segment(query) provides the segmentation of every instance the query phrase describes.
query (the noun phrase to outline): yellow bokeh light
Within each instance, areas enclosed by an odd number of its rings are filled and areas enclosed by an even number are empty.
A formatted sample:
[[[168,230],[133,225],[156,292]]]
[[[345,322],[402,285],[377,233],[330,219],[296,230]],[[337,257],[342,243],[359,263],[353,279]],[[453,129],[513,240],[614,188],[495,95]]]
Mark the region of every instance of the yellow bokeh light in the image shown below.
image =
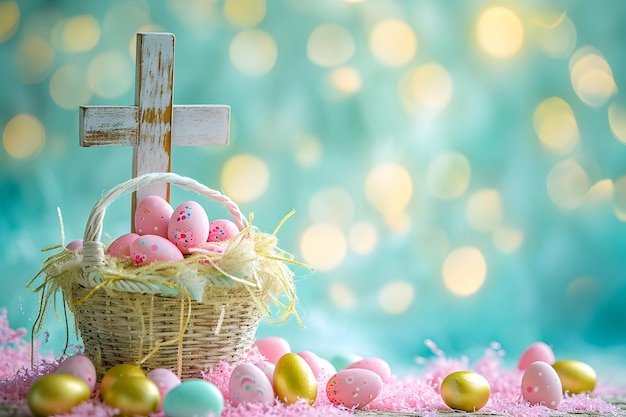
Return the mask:
[[[346,238],[342,230],[337,225],[326,223],[318,223],[312,225],[306,229],[301,238],[300,245],[300,251],[305,262],[310,265],[318,271],[329,271],[339,266],[346,256],[347,248]]]
[[[230,60],[234,67],[243,73],[250,76],[256,77],[264,75],[270,71],[275,65],[277,58],[277,47],[273,37],[266,32],[261,30],[252,29],[242,31],[235,36],[230,45],[229,52]]]
[[[343,309],[351,309],[355,307],[357,303],[357,298],[354,292],[350,287],[345,284],[341,283],[332,283],[329,288],[329,296],[333,304],[337,307]]]
[[[493,241],[494,245],[500,252],[508,254],[514,253],[516,251],[520,248],[524,240],[524,233],[520,230],[515,228],[507,227],[502,227],[495,231],[492,236]]]
[[[385,313],[395,315],[405,312],[412,304],[414,297],[414,288],[411,283],[404,281],[394,281],[386,284],[381,290],[378,296],[378,304]]]
[[[18,28],[20,20],[20,11],[17,2],[13,1],[0,2],[0,43],[1,43],[11,38]]]
[[[602,54],[592,47],[583,47],[574,53],[569,63],[571,82],[575,92],[581,101],[593,107],[600,107],[606,103],[611,96],[617,92],[617,89],[611,68]]]
[[[362,83],[361,76],[358,71],[350,67],[341,67],[335,69],[330,73],[329,78],[331,85],[338,91],[347,95],[351,95],[359,91],[361,88]]]
[[[110,99],[119,97],[126,93],[131,87],[134,80],[134,68],[128,56],[126,56],[114,51],[100,53],[92,60],[88,67],[87,74],[87,82],[93,93],[103,98]]]
[[[436,113],[440,112],[448,106],[453,94],[453,82],[451,77],[446,69],[437,63],[428,63],[408,71],[400,80],[398,86],[398,95],[408,114],[432,113]]]
[[[45,39],[41,37],[32,35],[28,35],[20,43],[17,59],[17,65],[19,70],[18,74],[21,80],[27,84],[32,84],[43,80],[51,70],[54,62],[55,55],[53,49]]]
[[[466,218],[473,229],[480,232],[490,233],[495,231],[500,228],[503,220],[503,211],[501,197],[498,191],[494,189],[485,189],[475,193],[469,198],[465,212]]]
[[[570,56],[576,45],[577,39],[577,32],[573,21],[562,12],[552,24],[540,25],[535,29],[536,33],[537,42],[539,46],[544,52],[547,55],[554,58],[565,58]]]
[[[606,203],[612,201],[615,189],[614,182],[610,179],[604,179],[597,182],[591,186],[588,192],[586,197],[587,201],[593,205],[601,205]]]
[[[614,188],[613,208],[616,216],[621,222],[626,222],[626,176],[622,176],[615,181]]]
[[[3,134],[3,146],[9,156],[15,159],[25,159],[37,155],[44,147],[46,139],[45,129],[39,120],[34,116],[27,114],[18,114],[9,120],[4,129]]]
[[[553,203],[563,209],[572,210],[581,205],[585,198],[589,189],[589,179],[585,170],[576,162],[572,160],[565,160],[552,168],[547,177],[547,188],[548,194]]]
[[[63,24],[62,34],[63,50],[67,52],[82,52],[90,50],[96,46],[100,38],[100,27],[98,22],[92,15],[81,15],[70,18]]]
[[[321,190],[314,194],[309,203],[309,216],[315,222],[323,222],[334,223],[340,225],[346,225],[352,222],[354,215],[355,209],[353,200],[350,194],[344,189],[337,187],[330,187]]]
[[[450,152],[437,156],[430,164],[427,173],[427,179],[428,189],[431,194],[437,198],[445,200],[449,200],[457,198],[464,194],[470,182],[471,172],[471,168],[469,162],[465,156],[459,153]]]
[[[378,241],[378,233],[374,225],[368,222],[358,222],[351,227],[348,236],[348,240],[352,251],[358,254],[363,255],[369,254],[376,248]]]
[[[608,116],[609,124],[611,131],[617,140],[618,139],[622,143],[626,144],[626,108],[618,103],[612,103],[609,108],[608,112]]]
[[[497,58],[507,58],[513,56],[521,49],[524,38],[524,29],[521,21],[517,15],[509,9],[497,6],[487,9],[480,15],[477,25],[477,37],[479,45],[490,55]]]
[[[365,192],[368,202],[378,211],[383,214],[393,214],[403,211],[407,206],[410,201],[413,190],[413,182],[408,172],[403,166],[393,163],[383,163],[374,167],[367,175],[365,182]]]
[[[542,144],[556,153],[563,154],[570,152],[579,142],[579,132],[577,122],[572,109],[569,104],[559,97],[550,97],[539,104],[534,112],[533,119],[533,123],[534,129]]]
[[[264,0],[226,0],[224,3],[224,14],[227,20],[232,24],[241,27],[250,27],[256,25],[262,21],[266,12],[266,5]]]
[[[84,68],[78,65],[72,64],[68,64],[57,69],[51,78],[49,88],[51,97],[56,104],[62,108],[70,110],[75,110],[78,106],[86,104],[91,99],[92,95],[91,91],[87,84],[87,77]]]
[[[376,59],[385,65],[395,67],[407,64],[415,55],[417,48],[417,38],[412,28],[405,22],[401,20],[391,19],[380,21],[373,29],[369,39],[371,51]]]
[[[406,211],[402,210],[403,211],[397,211],[384,213],[384,219],[385,223],[389,228],[392,231],[397,234],[406,234],[410,230],[412,223],[411,218]]]
[[[229,159],[225,164],[221,173],[221,182],[224,193],[235,201],[243,203],[253,201],[261,197],[268,187],[270,180],[270,173],[266,163],[258,157],[248,154],[240,154]]]
[[[296,160],[301,166],[310,167],[316,166],[320,162],[322,151],[322,144],[318,138],[309,134],[303,134],[297,142],[297,145],[294,150],[294,155]]]
[[[326,67],[332,67],[341,65],[347,62],[353,55],[355,51],[355,46],[353,38],[349,31],[337,24],[322,24],[315,29],[308,38],[307,47],[307,55],[310,61],[319,66]]]
[[[460,296],[468,296],[473,294],[481,288],[485,280],[487,269],[485,260],[481,251],[474,247],[460,247],[449,253],[443,264],[442,273],[445,286],[453,293]]]

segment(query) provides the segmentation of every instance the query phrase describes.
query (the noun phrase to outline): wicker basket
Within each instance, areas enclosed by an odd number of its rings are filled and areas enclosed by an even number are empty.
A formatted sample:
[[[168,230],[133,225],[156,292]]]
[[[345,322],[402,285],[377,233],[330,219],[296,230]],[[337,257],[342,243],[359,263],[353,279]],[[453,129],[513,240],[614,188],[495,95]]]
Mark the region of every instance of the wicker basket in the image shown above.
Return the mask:
[[[130,263],[122,269],[122,273],[111,272],[111,263],[120,261],[104,255],[104,246],[101,242],[102,224],[107,206],[122,194],[132,192],[145,185],[164,182],[194,191],[223,205],[228,211],[241,232],[237,238],[244,243],[255,230],[248,223],[234,202],[222,194],[203,185],[192,179],[171,173],[156,173],[137,177],[112,189],[99,200],[90,214],[85,231],[82,252],[63,262],[55,261],[56,269],[51,273],[49,264],[44,274],[61,276],[62,283],[57,286],[62,288],[65,301],[73,312],[80,335],[83,341],[86,355],[92,359],[100,376],[114,365],[122,363],[137,364],[146,370],[163,367],[175,371],[182,377],[190,377],[223,360],[235,364],[244,358],[252,345],[257,327],[268,299],[277,300],[272,294],[277,288],[271,277],[263,277],[264,271],[253,271],[257,282],[246,278],[240,280],[230,276],[221,276],[214,270],[210,276],[191,276],[197,281],[206,279],[202,294],[194,297],[179,284],[180,276],[146,280],[132,274],[139,268]],[[279,269],[291,279],[290,269],[279,264]],[[196,274],[195,265],[201,266],[201,262],[195,262],[192,271],[185,270],[185,275]],[[72,279],[71,262],[79,264]],[[263,268],[263,262],[257,263],[257,267]],[[280,286],[284,290],[284,281]]]

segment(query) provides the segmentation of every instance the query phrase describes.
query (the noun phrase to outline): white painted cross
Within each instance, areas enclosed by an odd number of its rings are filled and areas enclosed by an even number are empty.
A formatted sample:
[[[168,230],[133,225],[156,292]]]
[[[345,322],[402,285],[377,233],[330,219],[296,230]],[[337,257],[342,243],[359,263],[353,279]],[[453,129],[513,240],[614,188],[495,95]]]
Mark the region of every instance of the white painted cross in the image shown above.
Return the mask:
[[[80,106],[80,145],[85,147],[98,146],[133,146],[133,162],[132,173],[133,177],[152,172],[169,172],[171,168],[171,146],[228,145],[229,138],[230,106],[195,105],[179,106],[173,104],[174,35],[169,33],[137,33],[135,102],[134,106]],[[133,194],[132,219],[137,201],[148,195],[158,195],[169,201],[169,184],[157,184],[144,187]]]

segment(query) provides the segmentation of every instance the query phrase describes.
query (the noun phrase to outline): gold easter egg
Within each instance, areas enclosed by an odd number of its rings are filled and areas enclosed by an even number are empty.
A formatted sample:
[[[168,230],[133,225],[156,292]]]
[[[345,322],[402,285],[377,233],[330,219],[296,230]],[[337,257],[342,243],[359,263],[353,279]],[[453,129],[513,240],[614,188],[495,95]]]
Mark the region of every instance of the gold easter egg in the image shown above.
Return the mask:
[[[46,417],[59,414],[69,413],[72,408],[91,397],[91,390],[87,383],[80,378],[70,374],[50,374],[39,378],[33,383],[29,389],[27,396],[27,403],[34,416],[39,417]]]
[[[293,404],[300,398],[306,400],[311,405],[314,403],[317,396],[317,384],[316,379],[310,367],[303,358],[294,353],[287,353],[280,358],[276,364],[273,376],[273,384],[274,390],[280,401],[286,404]]]
[[[120,377],[131,376],[138,376],[145,377],[144,371],[139,367],[135,365],[127,364],[119,364],[109,369],[103,377],[101,382],[100,389],[102,396]]]
[[[597,379],[596,373],[592,367],[583,362],[575,360],[559,360],[552,365],[561,380],[563,393],[576,394],[584,392],[591,392],[595,387]]]
[[[441,396],[445,403],[451,408],[470,412],[479,410],[487,403],[490,397],[490,387],[488,382],[482,375],[469,371],[458,371],[450,374],[442,381],[440,389]]]
[[[131,417],[137,415],[147,416],[155,412],[160,402],[160,391],[156,384],[151,380],[144,376],[122,376],[115,381],[107,390],[103,395],[103,402],[108,405],[119,410],[117,416],[124,417]]]

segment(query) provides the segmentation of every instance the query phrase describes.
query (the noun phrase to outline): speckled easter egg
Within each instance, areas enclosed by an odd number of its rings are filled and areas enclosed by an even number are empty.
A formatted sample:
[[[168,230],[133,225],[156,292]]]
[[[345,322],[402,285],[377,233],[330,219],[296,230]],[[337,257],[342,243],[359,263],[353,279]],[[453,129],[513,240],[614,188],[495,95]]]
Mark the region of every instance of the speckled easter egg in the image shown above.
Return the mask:
[[[83,240],[81,239],[77,239],[79,240],[74,240],[70,242],[66,245],[66,249],[69,250],[78,251],[82,250],[83,246]]]
[[[526,349],[522,354],[519,359],[517,367],[520,370],[526,370],[529,365],[534,362],[538,361],[542,361],[551,364],[555,362],[555,356],[552,348],[548,345],[542,342],[535,342],[526,348]]]
[[[164,238],[168,238],[168,227],[173,211],[171,206],[164,198],[154,195],[149,195],[141,200],[136,207],[134,218],[134,224],[135,232],[140,235],[156,235]]]
[[[571,394],[578,394],[584,392],[590,392],[594,390],[597,380],[597,375],[593,368],[587,364],[583,362],[575,360],[560,360],[552,364],[560,379],[562,384],[562,391]]]
[[[237,366],[231,374],[229,381],[229,398],[233,405],[237,406],[242,403],[256,402],[259,403],[269,403],[273,402],[275,397],[273,388],[270,381],[264,372],[258,367],[253,364],[248,363],[244,363]]]
[[[28,406],[35,417],[45,417],[69,413],[71,409],[91,397],[91,391],[87,383],[77,376],[69,374],[53,373],[38,378],[30,387],[27,394],[27,402]]]
[[[206,416],[212,413],[217,416],[221,413],[224,407],[224,398],[220,390],[213,384],[207,381],[199,379],[190,379],[184,381],[179,385],[173,388],[167,395],[163,403],[163,411],[167,417],[189,417]]]
[[[457,371],[446,376],[443,380],[440,387],[440,394],[444,402],[452,409],[461,410],[470,412],[479,410],[487,403],[490,397],[490,386],[488,382],[482,375],[469,371]]]
[[[183,254],[190,254],[189,249],[197,247],[207,241],[209,234],[209,220],[205,211],[201,205],[193,201],[185,201],[178,206],[174,211],[169,221],[168,230],[168,239],[177,246]]]
[[[524,399],[532,405],[540,404],[552,409],[557,409],[562,397],[562,385],[557,373],[551,365],[545,362],[537,361],[528,366],[523,375],[521,385],[521,392]]]
[[[133,417],[137,415],[148,416],[156,411],[160,401],[160,393],[158,388],[154,382],[145,376],[122,376],[115,381],[102,395],[103,402],[109,406],[118,409],[119,413],[115,416],[124,417]]]
[[[150,371],[146,376],[155,383],[159,390],[160,394],[160,400],[158,408],[157,406],[157,411],[161,411],[164,398],[170,390],[177,386],[181,384],[181,381],[175,373],[168,369],[164,368],[157,368]]]
[[[107,390],[119,379],[124,377],[131,376],[145,377],[144,371],[139,367],[135,365],[129,364],[118,364],[113,367],[106,372],[101,381],[100,388],[101,393],[104,395]]]
[[[180,250],[170,241],[162,237],[154,235],[145,235],[139,237],[131,244],[130,253],[132,261],[137,265],[144,265],[149,264],[155,261],[172,261],[185,259]]]
[[[130,249],[131,245],[140,235],[133,233],[128,233],[119,237],[112,242],[107,249],[105,253],[110,256],[119,257],[130,257]]]
[[[264,374],[265,374],[272,385],[273,387],[273,376],[275,369],[275,364],[268,361],[260,361],[253,364],[262,370]]]
[[[258,349],[260,353],[272,363],[276,364],[281,357],[287,353],[291,352],[291,348],[289,342],[285,339],[281,337],[275,336],[269,336],[255,341],[255,345]]]
[[[337,372],[334,366],[330,362],[319,356],[313,352],[309,351],[302,351],[297,354],[304,359],[311,368],[316,378],[322,378],[326,380]]]
[[[376,373],[380,376],[383,382],[387,382],[391,375],[391,371],[390,367],[387,362],[382,359],[374,357],[369,357],[357,361],[349,365],[346,369],[367,369]]]
[[[78,377],[85,381],[89,387],[91,392],[93,392],[97,381],[96,371],[94,366],[90,359],[83,355],[78,354],[67,358],[61,362],[55,373],[66,374],[70,374]]]
[[[304,399],[311,405],[314,403],[317,396],[317,384],[316,379],[311,369],[304,359],[294,353],[287,353],[278,360],[275,369],[273,379],[274,390],[279,400],[286,404],[292,404],[300,399]]]
[[[220,242],[228,240],[232,238],[238,234],[239,230],[235,224],[235,223],[227,219],[217,219],[210,222],[209,227],[209,231],[208,242]]]
[[[344,369],[331,376],[326,385],[326,395],[333,405],[359,409],[365,407],[379,395],[383,386],[383,382],[378,374],[367,369],[353,368],[355,369]]]

